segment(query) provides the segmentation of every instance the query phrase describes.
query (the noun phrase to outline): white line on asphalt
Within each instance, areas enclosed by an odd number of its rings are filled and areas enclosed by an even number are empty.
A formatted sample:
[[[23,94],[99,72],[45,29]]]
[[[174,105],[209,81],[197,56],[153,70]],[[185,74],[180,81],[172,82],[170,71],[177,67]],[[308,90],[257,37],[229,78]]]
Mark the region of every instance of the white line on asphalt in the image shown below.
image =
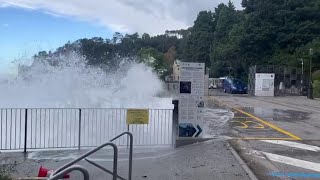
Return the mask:
[[[311,162],[302,160],[289,157],[279,155],[265,152],[260,151],[269,159],[269,160],[285,164],[293,166],[298,167],[315,171],[320,172],[320,164],[318,163]]]
[[[266,159],[262,154],[260,151],[254,150],[250,150],[250,151],[245,154],[248,154],[254,156],[258,158]]]
[[[316,152],[320,152],[320,147],[306,144],[299,143],[290,141],[278,140],[260,140],[263,142],[271,143],[275,144],[279,144],[280,145],[292,147],[300,149],[312,151]]]

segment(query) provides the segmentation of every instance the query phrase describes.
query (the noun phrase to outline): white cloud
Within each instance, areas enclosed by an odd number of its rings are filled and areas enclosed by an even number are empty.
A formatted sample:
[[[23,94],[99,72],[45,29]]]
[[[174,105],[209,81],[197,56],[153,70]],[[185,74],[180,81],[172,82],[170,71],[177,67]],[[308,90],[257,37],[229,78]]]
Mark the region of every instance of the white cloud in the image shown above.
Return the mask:
[[[91,0],[89,1],[83,0],[7,0],[0,0],[0,7],[5,7],[12,6],[31,9],[37,9],[52,14],[62,16],[71,16],[83,20],[99,24],[108,27],[115,31],[128,32],[137,32],[141,33],[146,32],[154,35],[157,34],[164,33],[165,30],[169,30],[186,28],[192,25],[197,15],[200,10],[213,10],[220,2],[228,2],[228,0],[148,0]],[[236,7],[240,8],[240,0],[233,0]]]
[[[9,27],[9,24],[2,24],[2,26],[6,28]]]

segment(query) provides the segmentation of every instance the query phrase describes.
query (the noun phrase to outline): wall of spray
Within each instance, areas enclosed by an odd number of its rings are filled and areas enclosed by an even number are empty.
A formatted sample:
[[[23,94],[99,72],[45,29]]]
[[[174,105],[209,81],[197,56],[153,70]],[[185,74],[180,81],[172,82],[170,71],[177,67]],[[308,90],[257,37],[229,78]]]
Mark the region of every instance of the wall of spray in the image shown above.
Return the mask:
[[[85,59],[75,53],[71,53],[67,56],[60,57],[58,62],[54,66],[47,60],[39,60],[35,61],[23,71],[16,76],[12,77],[4,76],[0,77],[0,107],[12,108],[49,107],[57,107],[61,108],[65,107],[80,108],[78,107],[91,108],[107,108],[111,107],[116,108],[171,108],[171,98],[160,98],[158,95],[164,91],[164,85],[152,69],[144,64],[124,59],[121,62],[119,68],[111,72],[106,71],[98,67],[88,66]]]

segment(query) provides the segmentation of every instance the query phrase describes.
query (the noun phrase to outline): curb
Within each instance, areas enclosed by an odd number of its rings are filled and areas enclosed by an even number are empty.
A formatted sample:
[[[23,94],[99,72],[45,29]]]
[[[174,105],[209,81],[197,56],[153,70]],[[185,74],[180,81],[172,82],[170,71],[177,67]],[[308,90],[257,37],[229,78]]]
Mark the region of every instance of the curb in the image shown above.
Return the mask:
[[[228,146],[231,152],[236,159],[246,172],[250,178],[252,180],[258,180],[258,178],[256,176],[246,164],[238,154],[235,150],[230,144],[231,143],[227,142],[227,146]]]

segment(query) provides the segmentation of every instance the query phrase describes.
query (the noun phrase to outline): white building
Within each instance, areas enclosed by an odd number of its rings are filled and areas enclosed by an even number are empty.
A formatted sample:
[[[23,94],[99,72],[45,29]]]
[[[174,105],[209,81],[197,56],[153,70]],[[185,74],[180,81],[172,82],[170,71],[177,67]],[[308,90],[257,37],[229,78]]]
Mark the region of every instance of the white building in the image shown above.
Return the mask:
[[[173,70],[172,75],[172,80],[175,81],[179,81],[180,79],[179,80],[180,70],[180,62],[182,61],[176,60],[175,59],[173,66],[172,65]]]

